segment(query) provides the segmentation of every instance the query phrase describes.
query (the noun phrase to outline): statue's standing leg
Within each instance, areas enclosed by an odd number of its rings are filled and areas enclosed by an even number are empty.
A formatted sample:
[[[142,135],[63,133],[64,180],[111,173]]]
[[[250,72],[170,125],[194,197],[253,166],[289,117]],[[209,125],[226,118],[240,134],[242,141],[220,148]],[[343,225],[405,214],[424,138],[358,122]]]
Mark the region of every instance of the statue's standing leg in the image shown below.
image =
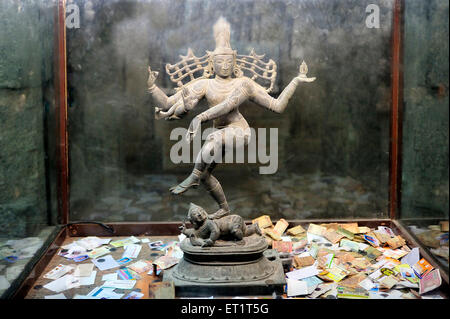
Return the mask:
[[[208,136],[207,140],[202,147],[196,159],[193,171],[191,173],[185,180],[178,185],[169,189],[174,194],[179,194],[183,193],[192,187],[196,188],[205,174],[210,174],[206,171],[211,165],[214,161],[214,150],[222,150],[223,147],[222,142],[222,129],[213,133]],[[209,163],[204,159],[210,159]]]
[[[201,180],[205,187],[208,192],[212,197],[219,205],[219,210],[210,216],[210,218],[219,218],[229,214],[229,207],[222,187],[218,180],[211,174],[213,170],[217,165],[214,161],[208,168],[204,175],[202,176]]]
[[[230,143],[234,143],[236,130],[224,128],[210,134],[207,139],[197,157],[192,173],[181,183],[170,190],[174,194],[181,194],[191,187],[197,187],[200,182],[203,184],[208,192],[219,205],[219,210],[209,216],[209,218],[219,218],[229,214],[230,210],[222,187],[218,180],[212,175],[212,172],[218,164],[214,160],[216,154],[213,152],[221,152],[224,156],[226,143],[225,135],[229,133]],[[248,144],[249,135],[245,135],[245,144]]]

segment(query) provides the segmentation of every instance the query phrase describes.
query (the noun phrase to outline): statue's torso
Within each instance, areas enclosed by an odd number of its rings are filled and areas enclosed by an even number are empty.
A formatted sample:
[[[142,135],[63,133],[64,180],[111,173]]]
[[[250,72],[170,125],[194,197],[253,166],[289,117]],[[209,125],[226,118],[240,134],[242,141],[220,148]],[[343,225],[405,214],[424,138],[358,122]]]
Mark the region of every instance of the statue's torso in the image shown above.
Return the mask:
[[[209,107],[210,108],[217,105],[225,100],[242,82],[243,78],[231,78],[224,80],[219,78],[207,79],[205,97],[207,100]],[[224,115],[219,118],[214,120],[214,127],[220,128],[232,125],[236,125],[241,126],[248,127],[248,125],[244,118],[240,113],[238,108],[225,115]]]

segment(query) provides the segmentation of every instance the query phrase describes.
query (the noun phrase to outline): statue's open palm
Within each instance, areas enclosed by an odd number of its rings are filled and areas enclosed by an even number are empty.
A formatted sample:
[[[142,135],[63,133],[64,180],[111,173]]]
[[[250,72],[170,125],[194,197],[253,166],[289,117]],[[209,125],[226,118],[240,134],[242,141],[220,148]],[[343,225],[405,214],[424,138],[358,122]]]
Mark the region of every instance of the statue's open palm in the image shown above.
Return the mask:
[[[148,66],[149,78],[148,76],[147,84],[149,88],[154,85],[155,82],[157,77],[158,77],[159,73],[158,71],[152,71],[150,66]]]

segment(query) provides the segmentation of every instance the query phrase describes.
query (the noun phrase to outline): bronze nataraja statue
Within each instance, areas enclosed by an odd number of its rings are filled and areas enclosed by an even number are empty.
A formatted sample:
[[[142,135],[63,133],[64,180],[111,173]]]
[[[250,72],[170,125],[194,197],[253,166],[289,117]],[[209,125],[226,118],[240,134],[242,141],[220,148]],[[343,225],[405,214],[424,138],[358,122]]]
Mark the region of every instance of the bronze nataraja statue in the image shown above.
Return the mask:
[[[174,194],[182,194],[190,188],[195,187],[202,183],[210,194],[219,205],[219,210],[208,216],[211,221],[229,215],[230,211],[224,192],[219,182],[212,174],[217,164],[215,161],[207,161],[216,150],[223,152],[228,143],[240,143],[247,146],[250,138],[250,129],[248,123],[239,111],[239,106],[246,100],[252,101],[276,113],[282,113],[285,109],[296,88],[300,82],[311,82],[316,79],[306,77],[307,67],[304,61],[300,67],[300,74],[290,82],[277,99],[273,98],[268,94],[274,86],[276,75],[276,64],[272,59],[267,62],[262,61],[263,56],[256,55],[253,49],[249,55],[239,55],[230,47],[230,26],[226,20],[221,17],[214,26],[215,50],[207,53],[201,57],[196,57],[190,48],[186,56],[180,56],[182,60],[174,65],[166,64],[166,70],[172,80],[179,87],[177,93],[169,97],[154,84],[158,74],[149,68],[148,89],[157,105],[155,109],[155,119],[180,120],[185,114],[194,108],[201,99],[206,98],[210,108],[196,116],[190,124],[186,138],[189,143],[199,131],[203,122],[212,120],[216,131],[208,136],[198,155],[192,172],[184,181],[169,190]],[[190,237],[195,236],[203,240],[190,239],[193,245],[212,246],[217,237],[215,232],[211,238],[211,231],[197,232]],[[246,235],[256,233],[260,234],[259,230],[247,231],[243,228],[234,239],[241,239],[239,234]],[[256,80],[266,81],[265,86],[258,84]],[[214,225],[206,221],[208,228],[215,229]],[[184,232],[188,231],[183,227]]]

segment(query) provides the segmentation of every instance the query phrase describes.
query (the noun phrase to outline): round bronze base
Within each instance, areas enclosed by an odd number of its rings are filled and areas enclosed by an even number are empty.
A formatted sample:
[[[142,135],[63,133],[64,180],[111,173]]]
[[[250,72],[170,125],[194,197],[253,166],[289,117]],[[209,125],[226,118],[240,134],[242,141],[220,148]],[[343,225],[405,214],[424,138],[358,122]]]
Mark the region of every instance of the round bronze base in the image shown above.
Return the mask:
[[[184,253],[183,259],[174,267],[164,271],[163,281],[174,281],[177,296],[199,296],[222,295],[270,295],[274,292],[282,293],[285,280],[282,264],[275,250],[268,250],[266,241],[262,236],[252,235],[239,242],[224,242],[218,241],[211,247],[192,246],[187,239],[182,242],[180,246]]]

